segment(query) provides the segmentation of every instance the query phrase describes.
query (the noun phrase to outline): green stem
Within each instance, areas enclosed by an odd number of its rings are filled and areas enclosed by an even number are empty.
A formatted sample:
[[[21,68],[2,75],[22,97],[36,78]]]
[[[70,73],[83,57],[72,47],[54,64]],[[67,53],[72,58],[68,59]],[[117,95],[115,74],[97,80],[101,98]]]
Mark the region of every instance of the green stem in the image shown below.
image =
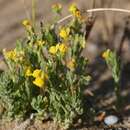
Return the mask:
[[[32,0],[32,18],[33,26],[35,29],[36,16],[36,0]]]
[[[120,109],[122,104],[122,100],[120,91],[120,87],[119,82],[115,82],[115,87],[116,101],[116,106],[118,111]]]

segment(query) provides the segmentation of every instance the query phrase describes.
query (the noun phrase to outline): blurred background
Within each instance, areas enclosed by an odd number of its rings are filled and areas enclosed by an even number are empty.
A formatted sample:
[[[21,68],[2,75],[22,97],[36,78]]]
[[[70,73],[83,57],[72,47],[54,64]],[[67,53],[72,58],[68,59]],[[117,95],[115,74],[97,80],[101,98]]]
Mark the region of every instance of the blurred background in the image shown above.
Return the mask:
[[[31,0],[0,0],[0,10],[1,8],[0,15],[0,48],[13,48],[15,44],[16,40],[22,37],[24,33],[24,29],[21,24],[22,20],[30,17],[31,15]],[[38,22],[52,20],[52,17],[50,17],[54,14],[52,13],[51,8],[52,4],[59,3],[63,4],[63,13],[61,17],[67,16],[68,12],[68,6],[72,3],[76,3],[80,9],[86,9],[102,7],[113,7],[126,9],[130,9],[130,0],[37,0],[36,4],[37,12],[37,20]],[[113,41],[112,37],[114,31],[114,36],[115,35],[120,35],[122,35],[121,34],[123,30],[121,30],[118,28],[123,28],[124,24],[125,24],[125,20],[128,15],[128,14],[110,12],[106,12],[104,13],[95,13],[96,19],[96,21],[93,27],[90,37],[91,41],[96,41],[96,43],[103,41],[99,44],[105,43],[103,42],[108,42],[107,40],[111,41],[112,40]],[[117,29],[115,34],[114,29]],[[120,30],[120,34],[119,34],[119,30]]]

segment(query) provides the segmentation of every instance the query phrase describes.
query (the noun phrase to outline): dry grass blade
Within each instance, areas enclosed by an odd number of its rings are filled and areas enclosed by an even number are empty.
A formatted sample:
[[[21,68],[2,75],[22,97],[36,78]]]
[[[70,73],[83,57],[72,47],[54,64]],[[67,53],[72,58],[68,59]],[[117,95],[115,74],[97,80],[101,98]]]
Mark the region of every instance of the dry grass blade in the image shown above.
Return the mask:
[[[30,15],[26,5],[25,0],[21,0],[22,4],[24,8],[25,12],[27,18],[30,19]]]
[[[32,0],[32,19],[34,28],[35,28],[36,16],[36,0]]]

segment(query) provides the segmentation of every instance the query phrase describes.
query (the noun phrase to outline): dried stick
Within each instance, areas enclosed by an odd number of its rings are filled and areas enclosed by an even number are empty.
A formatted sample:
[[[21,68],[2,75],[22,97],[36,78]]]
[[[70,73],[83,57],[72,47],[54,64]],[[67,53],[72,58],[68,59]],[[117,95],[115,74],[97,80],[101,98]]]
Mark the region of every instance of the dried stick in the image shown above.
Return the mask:
[[[126,13],[130,13],[130,10],[125,9],[113,8],[97,8],[93,9],[89,9],[84,12],[87,13],[98,12],[107,11],[117,12]],[[57,24],[59,24],[72,17],[74,15],[69,15],[65,17],[58,21]]]

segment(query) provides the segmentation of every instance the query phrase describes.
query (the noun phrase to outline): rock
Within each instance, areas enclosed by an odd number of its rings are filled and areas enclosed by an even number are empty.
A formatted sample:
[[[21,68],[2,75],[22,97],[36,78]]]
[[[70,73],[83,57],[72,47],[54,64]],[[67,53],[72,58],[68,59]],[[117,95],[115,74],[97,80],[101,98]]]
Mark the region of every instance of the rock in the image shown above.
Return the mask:
[[[119,119],[118,118],[117,116],[111,115],[104,118],[104,123],[107,125],[113,125],[117,123]]]

